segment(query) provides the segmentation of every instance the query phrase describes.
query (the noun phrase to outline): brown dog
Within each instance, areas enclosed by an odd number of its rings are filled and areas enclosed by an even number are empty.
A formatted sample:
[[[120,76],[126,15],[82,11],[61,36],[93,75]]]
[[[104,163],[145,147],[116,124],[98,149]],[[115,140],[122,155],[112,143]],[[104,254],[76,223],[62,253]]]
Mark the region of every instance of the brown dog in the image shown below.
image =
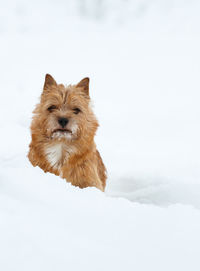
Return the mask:
[[[36,107],[31,126],[32,141],[29,146],[30,148],[28,157],[33,166],[38,166],[46,172],[51,172],[64,178],[73,185],[83,188],[90,186],[97,187],[104,192],[106,181],[106,170],[99,153],[94,142],[95,133],[98,127],[98,123],[94,114],[90,106],[89,87],[89,78],[85,78],[76,85],[65,86],[61,84],[57,84],[53,77],[47,74],[45,80],[43,91],[40,102]]]

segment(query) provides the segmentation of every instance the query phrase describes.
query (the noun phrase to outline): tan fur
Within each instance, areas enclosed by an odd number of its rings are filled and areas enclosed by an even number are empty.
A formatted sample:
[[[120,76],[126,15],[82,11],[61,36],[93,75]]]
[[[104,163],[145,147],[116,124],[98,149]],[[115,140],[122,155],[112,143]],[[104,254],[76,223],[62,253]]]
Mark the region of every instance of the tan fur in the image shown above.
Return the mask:
[[[61,84],[57,84],[53,77],[47,74],[45,80],[44,87],[40,102],[36,107],[31,125],[31,130],[32,140],[29,146],[30,148],[28,157],[33,166],[38,166],[46,172],[51,172],[64,178],[73,185],[83,188],[93,186],[104,191],[106,183],[106,170],[100,155],[95,145],[94,138],[98,125],[96,118],[90,107],[89,86],[89,78],[85,78],[76,85],[70,85],[66,87]],[[57,119],[61,117],[66,117],[69,121],[66,127],[66,131],[60,131],[60,126]],[[77,114],[77,108],[81,110]]]

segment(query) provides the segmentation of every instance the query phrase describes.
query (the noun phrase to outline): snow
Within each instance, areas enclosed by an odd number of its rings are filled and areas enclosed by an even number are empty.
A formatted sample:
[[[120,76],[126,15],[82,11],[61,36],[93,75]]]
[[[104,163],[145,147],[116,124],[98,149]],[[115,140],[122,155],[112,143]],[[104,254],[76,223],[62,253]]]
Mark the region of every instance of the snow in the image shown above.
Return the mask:
[[[73,270],[134,270],[187,270],[198,270],[200,235],[199,237],[200,215],[198,210],[192,207],[178,204],[165,208],[161,208],[157,206],[130,202],[122,198],[110,198],[94,188],[83,190],[75,188],[50,174],[45,174],[39,169],[31,168],[26,160],[21,159],[22,166],[9,171],[3,170],[1,186],[1,220],[0,224],[1,230],[1,262],[2,270],[64,270],[68,269]]]
[[[0,15],[0,63],[1,80],[0,101],[1,105],[0,124],[1,129],[0,142],[0,270],[6,271],[17,270],[71,270],[89,270],[184,271],[199,271],[200,267],[199,253],[200,249],[200,125],[199,88],[200,57],[199,18],[200,4],[198,0],[142,1],[102,1],[101,9],[96,8],[94,1],[82,1],[87,4],[82,6],[80,1],[38,1],[10,0],[1,4]],[[33,109],[39,98],[46,72],[52,74],[59,83],[76,83],[86,76],[90,77],[91,86],[90,91],[95,111],[100,123],[96,139],[98,148],[108,169],[108,184],[105,194],[94,188],[80,189],[72,186],[60,178],[32,166],[26,157],[30,140],[29,128]]]

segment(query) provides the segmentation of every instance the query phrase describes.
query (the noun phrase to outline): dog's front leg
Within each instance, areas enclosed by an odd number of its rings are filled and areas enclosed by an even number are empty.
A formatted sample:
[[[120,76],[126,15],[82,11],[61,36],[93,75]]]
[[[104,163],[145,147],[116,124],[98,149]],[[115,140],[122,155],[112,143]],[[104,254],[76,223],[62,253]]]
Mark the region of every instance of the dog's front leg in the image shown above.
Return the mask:
[[[101,181],[98,175],[97,168],[93,164],[88,161],[84,161],[84,163],[79,165],[69,166],[64,167],[63,166],[62,173],[63,178],[64,178],[73,185],[82,188],[91,187],[95,187],[101,190],[102,191],[104,191],[104,189]]]

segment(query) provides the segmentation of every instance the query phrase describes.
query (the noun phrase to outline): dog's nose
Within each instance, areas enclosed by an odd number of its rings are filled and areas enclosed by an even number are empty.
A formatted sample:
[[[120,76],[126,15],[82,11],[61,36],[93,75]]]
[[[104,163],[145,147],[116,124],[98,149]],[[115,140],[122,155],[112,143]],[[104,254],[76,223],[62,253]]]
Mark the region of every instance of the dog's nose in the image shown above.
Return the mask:
[[[63,128],[66,126],[69,120],[66,118],[61,117],[61,118],[58,119],[58,122],[61,126]]]

